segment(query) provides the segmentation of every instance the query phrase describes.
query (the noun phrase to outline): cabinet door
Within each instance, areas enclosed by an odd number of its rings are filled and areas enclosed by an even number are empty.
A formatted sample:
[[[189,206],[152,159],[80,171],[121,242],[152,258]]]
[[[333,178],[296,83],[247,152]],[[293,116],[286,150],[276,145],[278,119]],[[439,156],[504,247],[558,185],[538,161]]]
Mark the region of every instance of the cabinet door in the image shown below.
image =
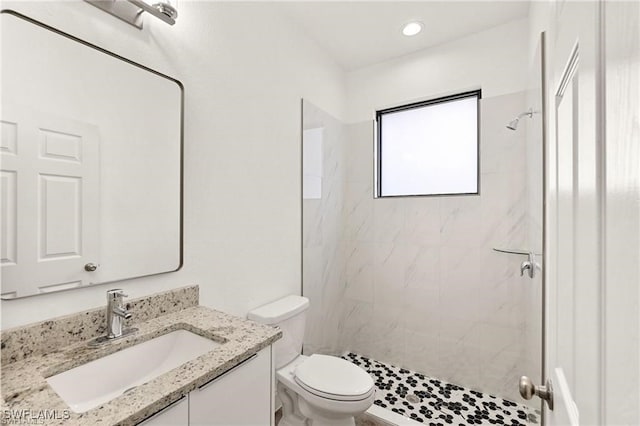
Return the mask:
[[[187,395],[181,399],[157,413],[138,424],[140,426],[188,426],[189,422],[189,401]]]
[[[271,424],[271,347],[267,347],[231,370],[214,379],[200,388],[193,391],[189,394],[189,417],[191,426],[213,425],[222,426],[266,426]]]

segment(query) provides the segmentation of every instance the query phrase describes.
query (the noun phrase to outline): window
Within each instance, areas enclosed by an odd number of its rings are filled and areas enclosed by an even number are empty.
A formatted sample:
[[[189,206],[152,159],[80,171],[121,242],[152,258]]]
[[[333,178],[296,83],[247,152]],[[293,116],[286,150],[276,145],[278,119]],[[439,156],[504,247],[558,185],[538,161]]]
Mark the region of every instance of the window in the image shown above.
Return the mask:
[[[479,90],[398,107],[377,111],[376,184],[376,197],[384,197],[426,195],[478,194],[479,146],[479,120],[478,107],[481,94]]]

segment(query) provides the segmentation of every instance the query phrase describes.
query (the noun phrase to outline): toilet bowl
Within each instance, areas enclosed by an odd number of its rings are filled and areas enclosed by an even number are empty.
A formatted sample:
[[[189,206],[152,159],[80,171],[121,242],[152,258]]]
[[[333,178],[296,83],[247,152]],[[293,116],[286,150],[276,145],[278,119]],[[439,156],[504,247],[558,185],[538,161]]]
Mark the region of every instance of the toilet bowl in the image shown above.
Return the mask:
[[[306,425],[304,419],[311,419],[314,426],[335,425],[354,425],[354,416],[367,410],[373,403],[375,394],[373,381],[369,375],[359,367],[343,359],[331,356],[321,355],[313,355],[309,357],[301,355],[289,364],[276,371],[276,375],[278,382],[278,391],[283,404],[283,420],[290,417],[293,419],[279,423],[283,426],[293,426]],[[288,402],[283,399],[283,393],[287,394]]]
[[[354,426],[354,416],[364,412],[372,405],[375,397],[374,381],[365,370],[346,360],[333,356],[316,354],[309,356],[301,355],[302,342],[306,312],[309,304],[308,299],[298,296],[289,296],[251,311],[248,315],[249,319],[266,324],[278,325],[283,330],[283,338],[274,344],[274,353],[277,383],[277,395],[283,406],[283,415],[278,426]]]

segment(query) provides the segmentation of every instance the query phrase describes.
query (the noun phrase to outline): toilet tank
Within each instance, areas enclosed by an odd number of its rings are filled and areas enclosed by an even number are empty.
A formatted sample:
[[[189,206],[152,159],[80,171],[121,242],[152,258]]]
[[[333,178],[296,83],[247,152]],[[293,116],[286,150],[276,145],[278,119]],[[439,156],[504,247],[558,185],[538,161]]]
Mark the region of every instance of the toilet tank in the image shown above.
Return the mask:
[[[279,326],[283,333],[283,337],[273,344],[273,349],[275,368],[278,369],[291,362],[301,354],[305,328],[306,316],[306,312],[309,306],[309,299],[301,296],[291,295],[254,309],[248,313],[248,319],[260,323],[270,325]]]

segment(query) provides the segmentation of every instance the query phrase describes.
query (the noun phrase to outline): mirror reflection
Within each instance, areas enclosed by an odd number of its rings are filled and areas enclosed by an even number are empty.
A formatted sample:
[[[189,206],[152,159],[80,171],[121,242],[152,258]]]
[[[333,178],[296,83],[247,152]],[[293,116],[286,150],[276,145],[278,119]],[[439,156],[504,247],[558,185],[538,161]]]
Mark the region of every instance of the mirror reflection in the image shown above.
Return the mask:
[[[177,270],[181,266],[182,252],[181,208],[182,86],[178,81],[59,32],[15,13],[2,11],[1,139],[0,154],[2,164],[2,299],[15,298]]]

